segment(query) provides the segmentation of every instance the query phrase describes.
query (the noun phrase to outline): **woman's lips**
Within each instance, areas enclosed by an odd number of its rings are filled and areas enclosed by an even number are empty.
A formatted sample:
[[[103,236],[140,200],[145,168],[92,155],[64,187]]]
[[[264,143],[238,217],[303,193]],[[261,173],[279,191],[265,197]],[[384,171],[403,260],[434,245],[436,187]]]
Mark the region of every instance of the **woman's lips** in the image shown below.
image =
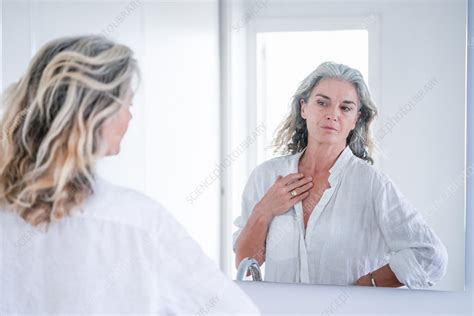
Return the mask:
[[[338,131],[334,128],[330,127],[324,127],[324,125],[322,128],[327,130]]]

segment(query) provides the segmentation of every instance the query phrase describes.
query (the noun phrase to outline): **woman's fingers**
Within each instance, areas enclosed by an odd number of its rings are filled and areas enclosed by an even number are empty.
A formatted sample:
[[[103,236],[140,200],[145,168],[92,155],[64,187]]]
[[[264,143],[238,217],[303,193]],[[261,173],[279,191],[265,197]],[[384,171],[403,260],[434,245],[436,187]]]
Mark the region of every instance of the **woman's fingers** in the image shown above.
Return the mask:
[[[313,185],[312,181],[312,177],[305,178],[303,174],[299,173],[294,173],[283,176],[278,176],[274,184],[267,192],[260,202],[261,207],[269,212],[274,216],[281,215],[297,203],[309,196],[309,191]],[[290,185],[286,184],[290,183]]]
[[[313,184],[314,183],[310,182],[304,185],[294,189],[289,192],[293,192],[292,191],[296,192],[296,196],[301,195],[301,194],[306,192],[312,188]],[[290,194],[291,196],[291,193]]]
[[[290,200],[290,201],[292,205],[292,206],[298,203],[299,202],[300,202],[307,197],[308,197],[309,193],[308,191],[307,191],[303,193],[298,195]]]
[[[279,180],[279,181],[283,182],[284,185],[289,185],[287,184],[292,183],[304,177],[304,175],[300,173],[291,173],[284,177]]]
[[[306,177],[300,180],[299,180],[287,185],[287,189],[288,191],[292,191],[293,190],[301,187],[309,183],[312,183],[312,177]]]

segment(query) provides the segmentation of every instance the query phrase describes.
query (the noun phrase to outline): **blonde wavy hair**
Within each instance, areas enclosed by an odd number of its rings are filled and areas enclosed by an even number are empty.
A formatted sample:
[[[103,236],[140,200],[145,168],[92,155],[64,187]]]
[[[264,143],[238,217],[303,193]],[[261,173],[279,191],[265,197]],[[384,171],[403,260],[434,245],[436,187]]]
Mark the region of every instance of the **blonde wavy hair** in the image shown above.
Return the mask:
[[[346,81],[352,83],[356,89],[360,103],[359,109],[360,115],[356,123],[355,128],[351,131],[346,139],[346,146],[349,145],[354,155],[372,164],[374,163],[373,154],[375,146],[370,128],[373,121],[377,115],[377,109],[362,75],[359,71],[346,65],[332,62],[325,62],[320,65],[301,82],[297,90],[291,100],[291,107],[290,112],[286,118],[280,125],[275,133],[276,135],[273,141],[273,145],[276,153],[289,154],[294,154],[300,152],[307,146],[308,138],[308,131],[305,120],[301,117],[301,111],[300,100],[308,101],[312,90],[322,79],[329,78],[334,78]]]
[[[105,121],[113,116],[119,111],[127,92],[131,89],[132,81],[138,73],[137,63],[130,48],[116,43],[104,37],[92,35],[60,38],[52,41],[43,46],[32,60],[24,76],[5,91],[3,98],[3,116],[0,122],[0,204],[17,213],[33,226],[47,226],[71,213],[72,209],[84,202],[89,195],[93,194],[93,185],[95,177],[95,166],[97,159],[105,155],[106,149],[101,137],[101,129]]]

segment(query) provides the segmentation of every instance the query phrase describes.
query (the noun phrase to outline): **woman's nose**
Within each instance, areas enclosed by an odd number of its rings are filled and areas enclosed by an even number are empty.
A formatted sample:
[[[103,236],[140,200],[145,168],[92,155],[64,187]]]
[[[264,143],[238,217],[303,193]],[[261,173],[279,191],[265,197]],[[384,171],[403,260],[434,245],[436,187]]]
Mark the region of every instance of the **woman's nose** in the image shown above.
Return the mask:
[[[326,115],[326,117],[329,121],[330,120],[336,121],[338,116],[338,110],[336,109],[330,109]]]

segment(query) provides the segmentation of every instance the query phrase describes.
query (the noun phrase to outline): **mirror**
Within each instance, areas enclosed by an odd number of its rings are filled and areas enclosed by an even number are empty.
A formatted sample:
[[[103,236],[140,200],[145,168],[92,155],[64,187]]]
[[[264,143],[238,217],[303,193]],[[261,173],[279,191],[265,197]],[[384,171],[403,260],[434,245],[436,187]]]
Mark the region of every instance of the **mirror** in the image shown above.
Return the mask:
[[[371,271],[375,282],[382,286],[456,291],[464,289],[465,197],[465,179],[473,174],[473,166],[466,166],[465,136],[466,88],[466,1],[298,1],[261,1],[232,2],[227,23],[229,46],[229,97],[233,138],[227,146],[231,151],[243,147],[238,142],[247,139],[243,162],[232,165],[234,195],[231,199],[233,244],[243,241],[238,251],[240,257],[265,258],[261,270],[264,281],[319,284],[352,285],[359,280],[360,285],[372,285]],[[371,125],[374,164],[361,173],[354,173],[352,162],[364,160],[354,155],[353,150],[341,146],[337,155],[313,148],[303,154],[301,146],[291,155],[275,154],[272,145],[277,127],[287,116],[291,108],[291,99],[303,79],[325,61],[333,61],[361,71],[379,113]],[[271,202],[261,202],[278,177],[303,170],[329,170],[318,166],[317,154],[332,156],[334,174],[314,178],[314,194],[287,209],[278,211],[260,227],[256,215],[249,221],[257,203],[267,206],[259,212],[271,214]],[[362,180],[374,171],[388,180],[372,182],[371,188]],[[236,276],[235,253],[230,250],[230,263]],[[318,86],[325,91],[346,91],[341,88]],[[291,187],[289,178],[278,190]],[[268,194],[266,200],[278,200],[279,196]],[[305,157],[313,167],[308,169],[302,161]],[[238,240],[245,228],[245,241]],[[269,227],[262,238],[262,227]],[[397,285],[392,278],[405,281]],[[287,200],[293,199],[289,188]]]

